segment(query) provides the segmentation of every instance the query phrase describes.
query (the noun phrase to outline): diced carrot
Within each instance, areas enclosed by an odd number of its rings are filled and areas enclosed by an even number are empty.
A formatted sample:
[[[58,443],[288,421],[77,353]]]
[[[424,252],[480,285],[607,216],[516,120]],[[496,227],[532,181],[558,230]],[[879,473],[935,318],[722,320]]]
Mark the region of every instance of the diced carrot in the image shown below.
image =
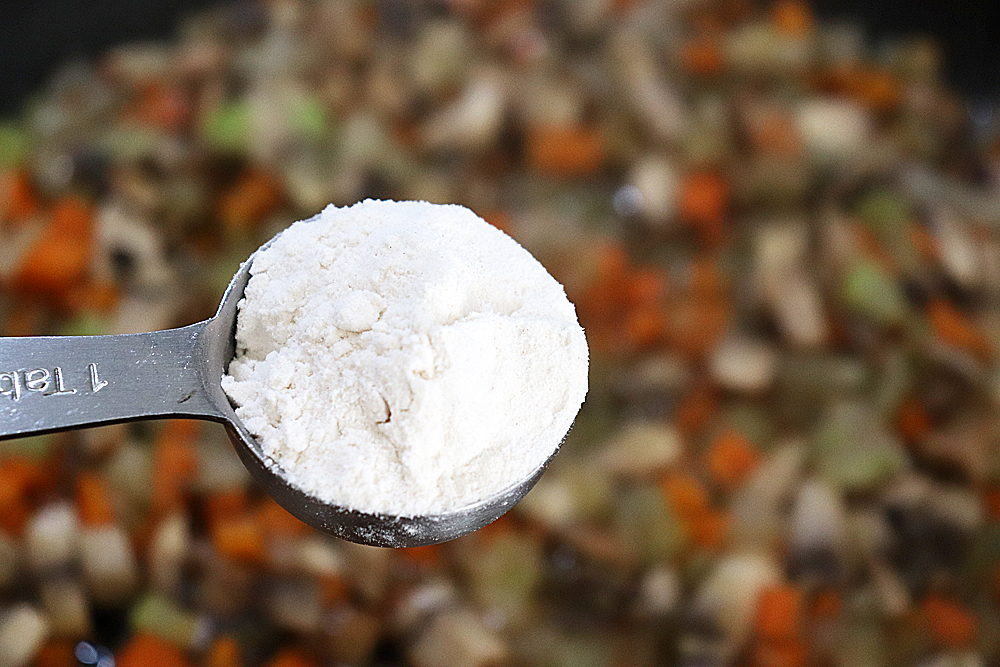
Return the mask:
[[[266,667],[317,667],[318,663],[300,650],[295,648],[286,648],[279,651],[271,660],[266,663]]]
[[[668,277],[666,271],[656,267],[641,267],[633,270],[628,281],[626,297],[631,305],[655,305],[660,306],[668,290]]]
[[[31,514],[30,508],[26,501],[21,497],[9,497],[7,491],[0,491],[0,507],[3,513],[0,516],[0,530],[13,537],[20,537],[23,533]]]
[[[64,302],[77,312],[86,312],[107,313],[116,307],[119,300],[119,292],[117,286],[110,281],[90,280],[73,286],[68,289]]]
[[[37,300],[17,300],[12,304],[12,308],[5,318],[3,324],[3,331],[5,336],[24,336],[37,334],[47,313],[44,304]]]
[[[707,492],[699,480],[689,474],[681,472],[672,472],[665,476],[660,485],[661,490],[676,512],[681,516],[688,519],[704,515],[709,509],[709,500]]]
[[[529,129],[527,145],[527,160],[530,167],[541,174],[558,177],[575,177],[596,173],[603,165],[605,154],[604,139],[597,129],[581,126],[542,126]]]
[[[48,224],[39,238],[24,254],[14,280],[15,284],[23,289],[59,293],[82,281],[89,270],[92,246],[93,207],[80,197],[67,195],[56,203],[50,215]]]
[[[706,385],[696,387],[682,398],[676,412],[674,421],[681,432],[686,435],[691,435],[701,430],[708,422],[715,413],[718,407],[718,397],[711,387]]]
[[[689,290],[692,294],[703,297],[711,297],[723,294],[726,288],[726,280],[725,275],[719,266],[717,258],[710,254],[702,254],[694,259],[691,264]]]
[[[116,656],[116,667],[149,667],[154,665],[158,667],[189,667],[190,663],[182,651],[174,645],[154,635],[145,633],[138,633],[132,637]]]
[[[286,510],[268,496],[262,502],[257,514],[259,520],[266,535],[282,537],[293,537],[303,535],[309,531],[309,527]]]
[[[243,664],[239,643],[233,636],[224,634],[217,637],[210,646],[206,654],[204,662],[204,667],[241,667]]]
[[[815,26],[815,21],[810,7],[800,0],[776,0],[771,8],[772,20],[776,29],[781,33],[794,37],[804,37],[813,33]]]
[[[932,427],[931,417],[919,400],[912,398],[903,402],[899,409],[897,417],[897,422],[900,433],[907,443],[918,443],[925,437]]]
[[[791,639],[777,642],[770,641],[760,642],[754,646],[752,661],[753,667],[803,667],[808,664],[808,645],[801,639]]]
[[[39,210],[39,202],[27,173],[20,169],[10,169],[0,173],[0,223],[9,222],[20,222],[35,215]]]
[[[512,223],[510,216],[504,211],[500,209],[489,209],[491,210],[479,212],[479,216],[495,227],[508,234],[510,234]]]
[[[86,471],[80,473],[77,480],[77,487],[76,491],[77,507],[81,522],[89,526],[102,526],[114,522],[114,514],[109,490],[105,482],[97,473]]]
[[[799,637],[802,629],[803,597],[801,591],[796,587],[790,584],[777,584],[765,588],[759,595],[756,609],[755,626],[759,636],[772,641],[786,641]]]
[[[855,220],[850,226],[851,236],[857,247],[857,251],[866,258],[879,265],[879,267],[891,273],[895,273],[895,265],[892,257],[874,232],[872,228]]]
[[[645,306],[631,308],[626,317],[625,328],[627,336],[629,351],[646,348],[662,340],[667,329],[664,312],[659,306],[651,304]]]
[[[722,511],[710,508],[696,516],[688,523],[689,532],[692,542],[700,548],[712,551],[721,550],[725,545],[731,523],[729,515]]]
[[[927,309],[929,323],[936,336],[945,343],[961,348],[975,355],[989,359],[993,357],[994,350],[990,340],[968,318],[949,302],[942,298],[932,298],[928,304]]]
[[[429,546],[407,548],[399,551],[401,557],[410,562],[418,565],[432,567],[438,564],[441,560],[440,549],[437,545],[427,545]]]
[[[55,639],[57,640],[49,640],[40,647],[31,664],[31,667],[78,667],[79,664],[75,658],[74,649],[75,645],[73,641]]]
[[[250,506],[249,497],[247,491],[240,487],[213,492],[207,498],[204,505],[205,524],[211,527],[222,521],[229,520],[246,514]]]
[[[342,577],[338,575],[319,575],[318,582],[321,600],[325,606],[333,606],[348,599],[349,595],[349,587]]]
[[[744,435],[732,430],[727,430],[718,436],[710,445],[705,455],[705,463],[713,481],[720,487],[726,490],[733,490],[749,475],[759,462],[759,454],[756,447]]]
[[[627,251],[620,241],[613,239],[605,239],[596,244],[594,262],[597,268],[597,277],[601,280],[622,278],[630,271],[630,263]]]
[[[17,488],[19,492],[24,494],[35,492],[45,484],[44,473],[40,464],[26,456],[17,455],[5,458],[0,464],[0,469],[6,477],[5,482]]]
[[[180,508],[183,504],[188,483],[197,470],[197,455],[194,444],[200,430],[200,423],[193,420],[169,420],[163,427],[157,437],[154,450],[154,460],[152,486],[152,506],[157,513],[166,513]]]
[[[818,591],[815,595],[811,603],[810,612],[811,617],[818,619],[831,619],[839,615],[843,607],[843,602],[838,592],[832,588],[825,588]]]
[[[722,72],[724,65],[723,53],[718,39],[710,34],[704,34],[689,41],[682,47],[681,54],[682,61],[687,69],[695,74],[702,76],[713,76]]]
[[[940,645],[950,648],[966,648],[976,640],[978,622],[972,611],[957,601],[940,595],[931,594],[922,601],[920,609],[926,625],[929,637]]]
[[[65,195],[53,205],[49,227],[53,232],[78,239],[88,237],[92,234],[94,209],[92,204],[80,196],[72,195]]]
[[[29,497],[37,488],[40,480],[40,471],[37,465],[23,457],[11,457],[0,462],[0,529],[13,536],[20,536],[31,514],[31,503]]]
[[[506,514],[475,532],[476,539],[487,541],[491,541],[501,536],[510,534],[515,531],[515,524],[510,514]]]
[[[750,132],[752,141],[760,151],[771,154],[780,158],[791,159],[795,158],[801,154],[803,145],[797,130],[789,114],[773,111],[766,114],[751,124]]]
[[[891,72],[876,70],[857,70],[848,80],[848,94],[860,102],[877,111],[889,111],[898,105],[902,97],[901,84]]]
[[[190,115],[191,108],[181,88],[156,82],[148,84],[143,91],[141,98],[138,103],[137,115],[140,122],[153,127],[171,131],[179,129],[184,126]]]
[[[221,198],[218,205],[218,215],[224,226],[231,230],[241,230],[253,227],[267,215],[281,202],[282,194],[280,185],[276,179],[266,172],[255,169],[248,169],[229,190]]]
[[[264,562],[266,554],[263,530],[259,522],[251,515],[221,520],[211,531],[213,545],[220,554],[237,561],[252,563]]]
[[[987,519],[994,521],[1000,521],[1000,484],[995,483],[991,483],[984,488],[982,492],[982,507]]]
[[[703,243],[713,247],[720,245],[725,239],[726,232],[725,227],[729,205],[729,187],[727,182],[720,174],[710,170],[697,170],[686,174],[682,181],[678,198],[677,211],[680,220],[693,227],[698,233]]]

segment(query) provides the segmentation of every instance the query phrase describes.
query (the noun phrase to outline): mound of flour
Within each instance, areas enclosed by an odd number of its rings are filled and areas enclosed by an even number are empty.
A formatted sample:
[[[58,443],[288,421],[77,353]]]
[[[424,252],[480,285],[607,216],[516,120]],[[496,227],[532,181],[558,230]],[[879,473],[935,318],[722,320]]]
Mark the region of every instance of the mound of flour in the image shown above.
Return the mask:
[[[237,352],[222,386],[238,407],[235,412],[292,484],[324,501],[367,512],[404,516],[433,514],[483,500],[526,478],[553,453],[575,418],[587,390],[588,351],[584,335],[562,288],[525,249],[467,209],[452,205],[368,200],[347,208],[327,207],[318,218],[293,224],[254,257],[237,324]]]

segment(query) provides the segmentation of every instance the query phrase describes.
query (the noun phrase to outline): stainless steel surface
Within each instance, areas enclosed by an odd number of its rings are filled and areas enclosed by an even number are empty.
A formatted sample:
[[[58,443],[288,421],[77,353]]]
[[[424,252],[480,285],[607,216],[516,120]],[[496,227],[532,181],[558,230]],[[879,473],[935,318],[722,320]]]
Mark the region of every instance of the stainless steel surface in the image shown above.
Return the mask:
[[[528,478],[483,501],[439,515],[404,517],[371,514],[324,503],[288,483],[279,467],[264,456],[255,438],[241,423],[221,387],[221,379],[235,352],[236,310],[250,276],[251,256],[241,267],[228,286],[215,317],[183,328],[138,334],[78,337],[0,337],[0,439],[106,424],[154,418],[198,418],[223,423],[238,455],[257,482],[281,505],[300,520],[320,530],[357,543],[387,547],[419,546],[450,540],[483,527],[506,512],[529,491],[544,471],[548,461]]]

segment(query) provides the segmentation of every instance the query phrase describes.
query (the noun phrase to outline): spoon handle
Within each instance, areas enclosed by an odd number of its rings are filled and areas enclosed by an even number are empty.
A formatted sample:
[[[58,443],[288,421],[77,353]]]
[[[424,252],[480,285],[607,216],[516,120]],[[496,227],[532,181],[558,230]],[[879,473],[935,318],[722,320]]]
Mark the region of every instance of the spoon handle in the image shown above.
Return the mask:
[[[202,366],[196,354],[199,340],[205,333],[207,321],[176,329],[136,334],[70,337],[0,337],[0,439],[87,426],[158,417],[191,417],[222,420],[223,416],[209,397],[201,372]]]

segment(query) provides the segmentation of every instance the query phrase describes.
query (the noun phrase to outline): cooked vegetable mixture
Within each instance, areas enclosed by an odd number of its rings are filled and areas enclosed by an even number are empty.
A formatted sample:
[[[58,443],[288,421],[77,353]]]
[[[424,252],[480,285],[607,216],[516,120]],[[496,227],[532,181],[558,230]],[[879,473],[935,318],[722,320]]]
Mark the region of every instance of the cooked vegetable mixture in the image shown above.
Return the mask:
[[[529,666],[975,667],[1000,662],[1000,137],[989,117],[974,117],[941,80],[939,46],[915,37],[869,49],[858,26],[820,24],[802,0],[377,0],[262,0],[234,3],[190,18],[171,43],[128,45],[91,62],[68,63],[18,117],[0,122],[0,334],[119,334],[185,325],[210,316],[238,263],[288,222],[369,197],[461,203],[518,239],[566,286],[588,336],[592,357],[590,394],[561,452],[534,491],[506,517],[476,534],[433,548],[386,550],[356,546],[310,531],[253,486],[219,425],[180,421],[149,422],[0,442],[0,665],[136,667]]]

